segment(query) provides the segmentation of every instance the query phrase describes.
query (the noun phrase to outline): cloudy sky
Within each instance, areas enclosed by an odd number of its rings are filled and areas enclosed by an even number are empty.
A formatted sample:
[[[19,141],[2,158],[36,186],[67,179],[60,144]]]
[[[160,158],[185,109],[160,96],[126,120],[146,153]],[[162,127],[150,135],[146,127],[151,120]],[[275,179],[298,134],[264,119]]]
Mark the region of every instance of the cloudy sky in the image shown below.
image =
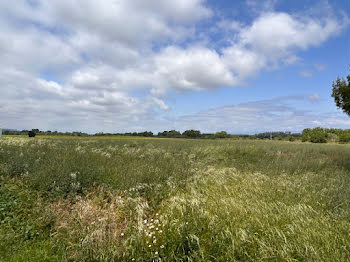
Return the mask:
[[[226,0],[74,0],[17,0],[0,2],[0,126],[5,128],[95,132],[153,131],[199,129],[203,132],[227,131],[231,133],[252,133],[266,131],[300,131],[304,128],[318,126],[344,128],[350,128],[350,118],[336,108],[330,96],[332,82],[338,76],[345,76],[349,73],[350,53],[350,0],[329,1],[311,0],[245,0],[234,1]]]

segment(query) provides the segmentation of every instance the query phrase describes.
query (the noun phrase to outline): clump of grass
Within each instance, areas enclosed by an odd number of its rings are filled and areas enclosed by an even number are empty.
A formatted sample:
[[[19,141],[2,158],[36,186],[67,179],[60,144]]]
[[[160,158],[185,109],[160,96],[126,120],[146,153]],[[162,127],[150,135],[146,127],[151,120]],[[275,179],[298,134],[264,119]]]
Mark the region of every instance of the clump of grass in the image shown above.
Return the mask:
[[[179,261],[242,261],[344,261],[350,259],[350,241],[347,236],[350,225],[349,221],[345,219],[336,221],[329,212],[303,203],[297,198],[290,198],[294,195],[303,194],[313,181],[311,173],[305,181],[305,185],[293,186],[295,178],[276,179],[260,173],[243,173],[231,168],[218,169],[214,167],[201,171],[191,179],[186,188],[180,192],[175,192],[173,196],[164,202],[162,212],[166,218],[166,228],[167,258]]]
[[[82,197],[78,197],[74,201],[62,199],[52,204],[51,209],[56,213],[56,221],[54,238],[60,240],[64,241],[70,258],[75,261],[84,261],[88,260],[109,261],[125,259],[131,255],[130,243],[134,242],[135,236],[142,233],[142,222],[145,215],[149,208],[146,201],[141,198],[134,198],[104,189],[100,187]]]

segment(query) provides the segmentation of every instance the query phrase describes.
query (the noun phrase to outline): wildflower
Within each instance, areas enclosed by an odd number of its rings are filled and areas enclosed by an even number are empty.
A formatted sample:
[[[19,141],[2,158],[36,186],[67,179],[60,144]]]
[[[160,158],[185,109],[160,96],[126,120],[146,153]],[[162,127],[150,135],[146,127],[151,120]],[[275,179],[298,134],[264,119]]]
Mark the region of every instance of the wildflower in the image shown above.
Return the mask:
[[[147,225],[147,219],[146,219],[143,221],[145,225],[146,223]]]
[[[135,261],[135,258],[132,258],[132,261]]]
[[[124,233],[121,233],[122,238],[124,235]]]
[[[151,248],[151,245],[147,246],[150,248]]]
[[[78,172],[74,172],[70,174],[70,175],[72,179],[76,179],[77,175]]]
[[[159,247],[163,249],[164,247],[164,245],[162,245]]]
[[[157,252],[156,250],[155,255],[158,255],[158,251]]]

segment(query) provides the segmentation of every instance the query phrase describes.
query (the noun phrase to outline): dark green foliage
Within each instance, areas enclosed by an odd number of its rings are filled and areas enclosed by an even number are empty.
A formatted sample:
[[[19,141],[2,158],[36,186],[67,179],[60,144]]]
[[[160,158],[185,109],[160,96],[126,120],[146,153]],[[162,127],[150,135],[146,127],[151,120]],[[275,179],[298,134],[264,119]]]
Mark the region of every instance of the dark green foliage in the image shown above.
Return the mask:
[[[332,86],[332,97],[333,97],[337,107],[343,110],[343,112],[349,115],[350,117],[350,74],[349,76],[348,74],[347,79],[342,78],[342,79],[338,77],[333,83]]]
[[[33,131],[29,131],[28,134],[29,137],[35,137],[36,136],[36,132],[32,130]]]
[[[170,130],[172,131],[166,131],[160,132],[158,133],[158,137],[164,137],[173,138],[177,138],[181,137],[181,133],[180,132],[175,130]]]
[[[216,132],[214,136],[216,137],[214,138],[227,138],[228,136],[227,132],[225,131],[219,131],[221,132]]]
[[[190,138],[198,138],[202,135],[201,134],[199,130],[187,130],[183,132],[182,135],[183,137]]]

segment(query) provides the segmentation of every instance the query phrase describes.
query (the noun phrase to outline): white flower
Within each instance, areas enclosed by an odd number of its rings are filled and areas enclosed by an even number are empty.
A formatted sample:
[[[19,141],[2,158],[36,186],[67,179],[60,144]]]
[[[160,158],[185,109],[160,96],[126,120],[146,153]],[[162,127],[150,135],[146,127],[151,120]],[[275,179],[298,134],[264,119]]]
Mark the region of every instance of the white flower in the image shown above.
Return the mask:
[[[143,221],[145,225],[147,223],[147,219],[146,219]]]
[[[160,248],[164,248],[164,245],[161,245]]]
[[[122,238],[124,235],[124,233],[121,233]]]
[[[155,255],[158,255],[158,252],[156,250]]]
[[[151,245],[147,246],[150,248],[151,248]]]

